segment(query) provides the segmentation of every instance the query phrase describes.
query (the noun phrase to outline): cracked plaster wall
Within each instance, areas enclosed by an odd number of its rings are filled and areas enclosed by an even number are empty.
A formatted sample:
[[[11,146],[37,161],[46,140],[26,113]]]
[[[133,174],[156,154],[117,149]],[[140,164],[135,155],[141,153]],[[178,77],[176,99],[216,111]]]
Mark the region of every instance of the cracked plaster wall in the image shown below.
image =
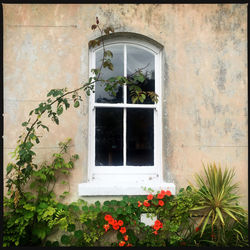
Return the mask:
[[[112,24],[116,32],[135,32],[146,36],[155,40],[164,46],[162,107],[163,111],[163,158],[164,180],[175,182],[177,189],[188,185],[188,180],[192,180],[194,172],[202,172],[202,163],[216,162],[236,169],[236,181],[240,181],[240,191],[243,196],[241,204],[247,207],[248,187],[248,144],[247,135],[248,131],[247,88],[247,4],[185,4],[66,4],[3,4],[4,16],[4,167],[11,159],[9,153],[14,149],[21,130],[21,123],[27,119],[29,111],[45,99],[48,91],[53,88],[63,88],[74,89],[88,77],[88,41],[96,37],[95,33],[90,29],[97,15],[103,24]],[[51,153],[56,151],[58,142],[70,136],[73,140],[71,152],[80,154],[80,158],[70,178],[71,186],[71,201],[78,199],[77,192],[78,183],[86,181],[88,152],[88,99],[84,96],[84,101],[80,109],[71,109],[62,115],[59,127],[46,120],[50,128],[50,133],[39,132],[45,135],[36,149],[37,161],[49,160]]]

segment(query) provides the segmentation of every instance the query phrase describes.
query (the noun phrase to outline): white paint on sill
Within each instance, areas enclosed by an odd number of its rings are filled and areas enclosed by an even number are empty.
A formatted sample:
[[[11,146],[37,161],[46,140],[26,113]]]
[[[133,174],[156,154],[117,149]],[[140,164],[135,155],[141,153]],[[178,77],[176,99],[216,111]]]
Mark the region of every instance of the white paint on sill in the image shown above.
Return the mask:
[[[162,190],[170,190],[173,195],[175,194],[175,186],[173,183],[159,182],[138,183],[130,182],[107,182],[89,181],[91,182],[84,183],[80,183],[78,186],[78,192],[79,196],[109,196],[118,195],[116,196],[125,195],[147,195],[150,193],[146,190],[145,192],[144,188],[148,189],[149,188],[153,189],[154,191],[153,195],[154,194]]]

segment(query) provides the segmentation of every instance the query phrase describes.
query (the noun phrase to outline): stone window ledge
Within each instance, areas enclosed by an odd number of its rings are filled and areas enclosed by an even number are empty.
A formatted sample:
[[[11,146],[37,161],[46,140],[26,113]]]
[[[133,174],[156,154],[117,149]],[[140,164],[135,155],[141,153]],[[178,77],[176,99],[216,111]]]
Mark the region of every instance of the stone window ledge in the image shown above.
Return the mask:
[[[79,196],[113,196],[118,195],[116,196],[129,195],[146,195],[150,193],[146,190],[143,189],[145,188],[147,189],[150,188],[155,191],[153,192],[155,193],[162,190],[170,190],[173,195],[175,194],[175,184],[173,183],[161,182],[139,183],[126,182],[120,183],[111,183],[97,182],[93,181],[91,182],[83,183],[79,184],[78,188],[78,192]]]

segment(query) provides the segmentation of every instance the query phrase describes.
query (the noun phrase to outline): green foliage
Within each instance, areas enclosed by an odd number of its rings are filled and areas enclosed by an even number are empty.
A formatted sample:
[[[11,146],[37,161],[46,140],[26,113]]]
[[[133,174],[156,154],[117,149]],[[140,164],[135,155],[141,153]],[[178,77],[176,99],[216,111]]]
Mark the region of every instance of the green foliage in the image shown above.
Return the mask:
[[[73,169],[74,165],[74,161],[78,159],[78,155],[69,156],[67,161],[65,154],[68,154],[67,150],[72,139],[68,139],[64,142],[59,143],[60,148],[60,152],[56,154],[53,154],[53,159],[50,164],[44,163],[34,169],[30,169],[29,177],[24,184],[30,188],[31,192],[22,191],[22,197],[18,190],[9,189],[9,197],[4,197],[4,221],[3,225],[4,231],[3,242],[3,246],[30,246],[41,245],[47,237],[57,225],[64,229],[68,223],[68,208],[57,201],[53,190],[56,184],[59,175],[68,175],[63,170]],[[12,168],[18,168],[14,163],[11,168],[9,164],[8,174],[11,172]],[[59,197],[64,198],[65,194]]]
[[[202,236],[208,224],[211,224],[212,234],[216,233],[216,245],[226,245],[226,235],[227,227],[232,223],[231,221],[235,222],[240,223],[239,221],[245,218],[247,214],[245,210],[240,206],[238,204],[238,199],[241,197],[237,195],[238,183],[233,184],[232,181],[235,174],[234,170],[227,169],[226,167],[223,173],[221,167],[217,167],[215,163],[213,164],[208,164],[206,168],[203,164],[205,174],[205,178],[197,174],[195,175],[197,187],[199,188],[195,188],[198,195],[198,201],[196,205],[192,210],[198,212],[203,216],[198,226],[201,226],[201,236]],[[239,237],[242,233],[239,231]]]
[[[31,194],[26,195],[29,202],[20,200],[18,206],[22,205],[22,209],[15,209],[15,217],[13,217],[13,211],[7,222],[14,224],[10,229],[15,232],[10,235],[5,235],[5,245],[23,244],[25,245],[66,246],[130,246],[154,247],[193,246],[218,246],[215,238],[211,239],[211,234],[217,234],[221,228],[207,224],[201,238],[196,226],[197,217],[193,209],[198,205],[200,197],[200,193],[189,186],[185,189],[180,189],[178,193],[174,196],[169,193],[162,191],[150,196],[123,196],[121,200],[106,200],[102,205],[98,200],[93,204],[88,204],[83,200],[79,200],[68,205],[57,202],[52,198],[48,200],[41,199],[38,203],[31,202],[37,197]],[[238,221],[232,220],[227,220],[232,217],[227,217],[224,221],[227,226],[225,230],[226,239],[223,246],[248,246],[248,227],[246,217],[239,217]],[[162,227],[148,226],[141,222],[141,214],[145,213],[155,216],[162,223]],[[32,238],[28,242],[24,236],[21,240],[16,237],[17,232],[27,232],[27,228],[34,216],[36,217],[35,223],[31,231]],[[46,237],[55,229],[59,229],[61,233],[61,237],[59,242],[54,242],[46,241]],[[52,165],[57,166],[57,170],[62,169],[55,164],[59,162],[61,165],[66,164],[62,159],[62,153],[54,154],[54,160]],[[115,221],[122,221],[122,226],[115,228],[104,218],[109,214]],[[13,201],[5,200],[7,207],[14,207]],[[109,241],[112,235],[116,236],[116,241]],[[121,232],[121,227],[125,228],[127,232]],[[38,175],[39,180],[44,181],[43,177]],[[61,143],[61,148],[64,153],[63,144]],[[151,189],[147,189],[151,193],[155,192]],[[104,228],[109,225],[107,231]],[[36,190],[40,189],[37,185]]]

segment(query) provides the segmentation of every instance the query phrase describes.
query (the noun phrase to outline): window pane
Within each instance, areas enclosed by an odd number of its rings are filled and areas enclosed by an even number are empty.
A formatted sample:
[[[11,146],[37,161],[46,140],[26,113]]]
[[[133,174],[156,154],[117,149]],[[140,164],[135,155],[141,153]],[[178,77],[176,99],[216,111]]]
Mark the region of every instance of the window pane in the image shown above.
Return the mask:
[[[153,54],[143,49],[131,45],[127,45],[127,76],[133,74],[136,70],[144,68],[142,71],[145,76],[146,74],[146,80],[142,83],[138,83],[138,85],[142,90],[147,91],[155,91],[155,58]],[[127,101],[128,103],[132,103],[129,88],[127,88]],[[144,102],[144,104],[153,104],[151,98],[147,97]]]
[[[96,166],[116,166],[123,165],[123,109],[119,108],[96,108],[96,132],[95,157],[95,162]]]
[[[153,109],[147,109],[139,108],[141,109],[132,108],[128,108],[127,111],[127,165],[138,166],[150,166],[154,165],[154,126],[153,113],[154,113]]]
[[[101,78],[102,78],[106,80],[110,78],[111,77],[119,76],[124,76],[124,55],[123,50],[124,46],[122,45],[115,45],[111,46],[106,46],[106,50],[110,50],[113,54],[113,58],[111,58],[111,61],[114,67],[113,71],[112,71],[107,68],[102,68]],[[99,82],[98,81],[95,85],[95,101],[98,103],[122,103],[123,101],[123,88],[117,85],[116,96],[112,95],[112,93],[108,93],[104,90],[106,85]],[[102,59],[103,57],[103,51],[101,48],[100,50],[96,52],[96,68],[100,68]]]

